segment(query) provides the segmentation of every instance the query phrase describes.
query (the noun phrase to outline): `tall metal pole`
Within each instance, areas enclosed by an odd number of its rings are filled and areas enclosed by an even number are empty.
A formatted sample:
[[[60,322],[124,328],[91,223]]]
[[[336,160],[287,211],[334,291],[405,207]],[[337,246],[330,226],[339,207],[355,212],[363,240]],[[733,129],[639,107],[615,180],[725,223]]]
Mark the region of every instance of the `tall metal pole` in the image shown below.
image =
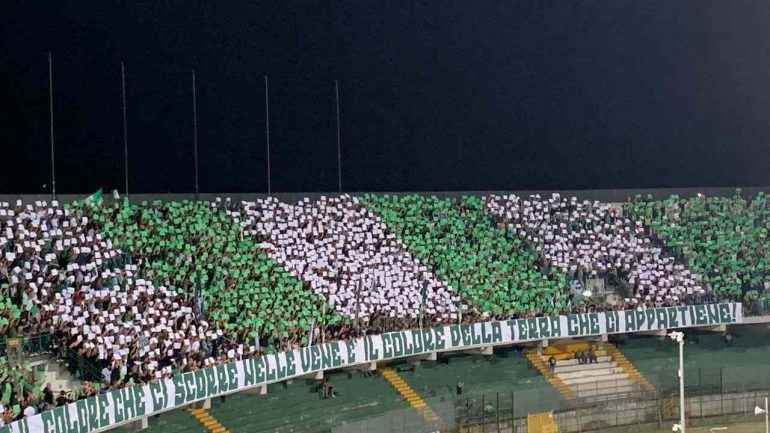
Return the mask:
[[[192,70],[192,84],[193,106],[193,115],[194,137],[193,135],[194,153],[195,177],[195,196],[198,200],[199,192],[198,163],[197,123],[197,110],[196,89],[195,70]]]
[[[765,427],[766,433],[770,433],[770,426],[769,411],[770,407],[768,405],[768,397],[765,397]]]
[[[270,137],[269,114],[269,99],[268,78],[266,74],[265,78],[265,101],[266,123],[266,142],[267,164],[267,182],[268,196],[270,196],[272,192],[271,183],[271,176],[270,145]]]
[[[684,378],[683,357],[684,339],[680,338],[678,341],[679,345],[679,360],[680,398],[680,422],[681,428],[680,432],[685,433],[686,429],[685,422],[685,407],[684,384]]]
[[[54,201],[56,198],[56,182],[55,173],[54,128],[53,105],[52,76],[52,55],[50,51],[48,55],[49,89],[49,104],[50,126],[50,140],[51,162],[52,195]]]
[[[126,93],[125,76],[125,70],[124,63],[121,61],[121,76],[122,98],[123,129],[124,159],[124,174],[125,178],[124,191],[125,195],[129,196],[128,156],[127,127]]]
[[[342,194],[342,182],[341,159],[340,130],[340,116],[339,93],[339,89],[338,80],[335,80],[335,86],[336,108],[336,121],[337,143],[337,152],[338,174],[338,192]]]
[[[421,295],[421,299],[419,315],[419,328],[422,329],[423,325],[425,310],[425,301],[428,282],[425,278],[422,281]]]
[[[360,278],[358,281],[357,288],[355,293],[356,299],[355,297],[356,301],[355,322],[354,320],[356,332],[358,334],[360,330],[360,323],[359,319],[360,309],[360,300],[359,298],[362,286],[362,281]]]

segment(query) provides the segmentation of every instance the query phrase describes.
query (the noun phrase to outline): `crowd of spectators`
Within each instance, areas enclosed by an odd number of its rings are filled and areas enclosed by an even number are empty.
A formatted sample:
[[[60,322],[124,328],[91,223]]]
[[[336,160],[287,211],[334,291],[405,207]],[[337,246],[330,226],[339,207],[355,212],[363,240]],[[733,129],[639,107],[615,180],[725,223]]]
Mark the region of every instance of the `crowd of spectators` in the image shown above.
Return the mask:
[[[557,268],[571,279],[582,280],[612,275],[629,283],[634,291],[625,301],[631,307],[643,306],[648,307],[675,305],[686,300],[699,301],[705,298],[707,287],[702,284],[702,275],[691,271],[683,262],[677,260],[647,235],[641,221],[635,221],[624,215],[621,207],[599,202],[581,202],[576,197],[567,198],[555,193],[549,197],[534,195],[524,198],[514,195],[486,197],[488,211],[504,226],[511,236],[518,236],[534,246],[545,263]]]
[[[86,382],[78,390],[53,391],[30,369],[0,360],[2,418],[6,421],[119,386],[155,380],[244,357],[360,335],[417,326],[558,313],[598,308],[570,290],[569,280],[612,276],[633,288],[621,307],[637,308],[727,299],[770,300],[770,267],[767,243],[770,196],[760,195],[749,203],[738,196],[663,200],[636,198],[623,206],[552,196],[504,196],[440,198],[417,195],[365,195],[359,198],[345,195],[290,204],[271,198],[250,202],[215,201],[79,203],[63,206],[56,202],[0,203],[0,334],[9,336],[51,333],[65,356],[93,366],[100,372],[97,385]]]
[[[506,236],[506,231],[492,224],[482,198],[471,196],[456,198],[442,198],[414,194],[401,196],[393,195],[378,196],[367,194],[360,199],[366,207],[380,216],[392,233],[396,234],[423,263],[430,265],[441,278],[453,285],[454,290],[459,293],[464,304],[477,314],[487,314],[501,318],[530,313],[555,313],[567,309],[569,300],[568,282],[563,274],[540,262],[537,255],[522,238]]]
[[[307,344],[307,335],[314,321],[332,325],[342,323],[342,318],[331,310],[322,316],[327,301],[322,296],[314,294],[271,259],[255,238],[243,235],[237,223],[224,211],[224,203],[213,203],[185,201],[177,202],[90,208],[102,233],[127,250],[136,252],[133,258],[155,286],[167,287],[189,304],[191,316],[205,326],[211,335],[217,334],[225,342],[249,342],[232,348],[228,343],[220,344],[219,355],[230,358],[257,351],[261,345],[281,349]],[[192,338],[203,344],[212,337],[207,334]],[[223,348],[235,350],[228,354]]]
[[[701,276],[704,286],[711,287],[716,299],[745,299],[751,302],[761,299],[765,302],[770,301],[770,244],[767,239],[770,226],[770,196],[760,192],[753,200],[745,200],[738,191],[730,197],[697,195],[690,198],[684,198],[674,195],[664,200],[654,200],[650,197],[644,198],[640,195],[625,204],[626,211],[642,225],[646,232],[660,240],[668,252]]]
[[[188,292],[191,269],[180,265],[200,259],[170,247],[186,247],[208,241],[201,235],[202,227],[216,225],[214,220],[198,219],[205,211],[191,217],[183,211],[210,207],[207,203],[134,206],[126,203],[106,207],[77,204],[71,208],[41,201],[31,205],[0,203],[0,281],[5,291],[2,324],[15,324],[7,335],[49,332],[70,352],[104,372],[102,380],[106,387],[145,382],[170,376],[175,373],[240,358],[257,352],[257,340],[242,340],[233,326],[225,326],[225,320],[215,315],[212,324],[201,315],[202,297]],[[225,215],[212,210],[211,215],[228,226],[233,226]],[[217,257],[219,244],[202,248]],[[185,235],[177,231],[181,226],[189,229],[190,238],[180,241]],[[163,272],[173,269],[160,263],[175,265],[172,276]],[[24,401],[30,401],[29,395],[20,393]],[[159,248],[169,241],[169,249]],[[223,236],[227,244],[233,237]]]
[[[75,388],[68,390],[54,390],[50,383],[45,383],[45,377],[36,377],[31,364],[27,361],[15,366],[11,365],[6,357],[0,357],[0,426],[59,406],[63,406],[71,402],[93,396],[100,392],[106,392],[106,386],[84,380]]]
[[[429,268],[416,260],[397,236],[387,230],[381,219],[361,205],[357,198],[344,195],[338,198],[322,198],[315,202],[305,199],[293,205],[271,198],[243,204],[241,211],[244,232],[260,240],[263,248],[298,280],[307,282],[314,292],[328,299],[330,304],[341,314],[348,317],[358,317],[375,324],[377,317],[412,320],[418,319],[421,313],[435,323],[455,321],[459,300],[447,282],[437,277]]]

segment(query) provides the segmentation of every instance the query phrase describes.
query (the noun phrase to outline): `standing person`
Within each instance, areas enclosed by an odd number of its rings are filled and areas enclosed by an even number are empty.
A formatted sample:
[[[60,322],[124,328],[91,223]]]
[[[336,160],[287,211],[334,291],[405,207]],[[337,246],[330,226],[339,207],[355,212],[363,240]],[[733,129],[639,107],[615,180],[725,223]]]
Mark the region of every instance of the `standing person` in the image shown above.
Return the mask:
[[[726,331],[724,337],[725,343],[727,347],[732,347],[733,336],[728,332],[730,331]]]
[[[34,416],[37,412],[34,406],[34,401],[31,400],[27,401],[27,405],[23,410],[23,414],[24,418]]]
[[[47,383],[43,391],[43,399],[45,403],[51,407],[55,407],[55,397],[53,392],[51,388],[51,384]]]
[[[553,376],[555,373],[556,363],[556,359],[552,356],[551,356],[548,361],[550,375]]]
[[[331,397],[332,398],[336,398],[336,394],[334,388],[331,383],[329,378],[328,377],[323,379],[322,384],[321,393],[321,397],[324,399]]]
[[[61,390],[59,395],[56,400],[56,406],[59,407],[64,406],[69,403],[69,399],[67,398],[65,390]]]
[[[107,384],[108,387],[111,384],[112,378],[112,372],[108,366],[106,366],[101,370],[102,380],[103,382]]]

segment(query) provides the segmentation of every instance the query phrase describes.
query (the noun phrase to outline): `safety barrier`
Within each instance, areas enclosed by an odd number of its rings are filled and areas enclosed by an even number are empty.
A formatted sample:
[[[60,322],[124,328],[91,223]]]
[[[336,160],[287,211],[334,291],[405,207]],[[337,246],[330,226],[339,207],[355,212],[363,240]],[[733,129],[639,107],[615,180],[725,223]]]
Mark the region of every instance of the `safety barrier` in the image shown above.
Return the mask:
[[[575,314],[487,322],[468,325],[452,325],[395,332],[363,337],[355,340],[334,342],[234,362],[182,374],[150,384],[128,387],[85,399],[17,421],[0,429],[0,433],[79,433],[104,431],[166,411],[190,405],[203,400],[323,371],[438,352],[476,349],[553,339],[599,336],[603,335],[741,323],[743,319],[741,303],[726,303],[636,310]]]

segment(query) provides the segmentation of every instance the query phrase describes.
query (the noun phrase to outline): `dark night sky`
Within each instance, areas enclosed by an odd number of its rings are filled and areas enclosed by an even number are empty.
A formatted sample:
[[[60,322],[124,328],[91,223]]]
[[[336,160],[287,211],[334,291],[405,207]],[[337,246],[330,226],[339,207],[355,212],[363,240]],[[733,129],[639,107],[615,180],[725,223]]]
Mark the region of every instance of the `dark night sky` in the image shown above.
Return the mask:
[[[336,139],[333,79],[340,79],[344,189],[351,191],[623,188],[632,187],[770,185],[770,120],[770,2],[651,0],[573,1],[336,1],[24,1],[10,0],[0,5],[0,193],[40,193],[49,181],[47,51],[53,52],[58,193],[71,193],[123,187],[119,61],[126,62],[131,192],[188,192],[193,189],[191,68],[197,73],[201,192],[265,192],[264,74],[269,76],[273,186],[274,191],[336,191]]]

